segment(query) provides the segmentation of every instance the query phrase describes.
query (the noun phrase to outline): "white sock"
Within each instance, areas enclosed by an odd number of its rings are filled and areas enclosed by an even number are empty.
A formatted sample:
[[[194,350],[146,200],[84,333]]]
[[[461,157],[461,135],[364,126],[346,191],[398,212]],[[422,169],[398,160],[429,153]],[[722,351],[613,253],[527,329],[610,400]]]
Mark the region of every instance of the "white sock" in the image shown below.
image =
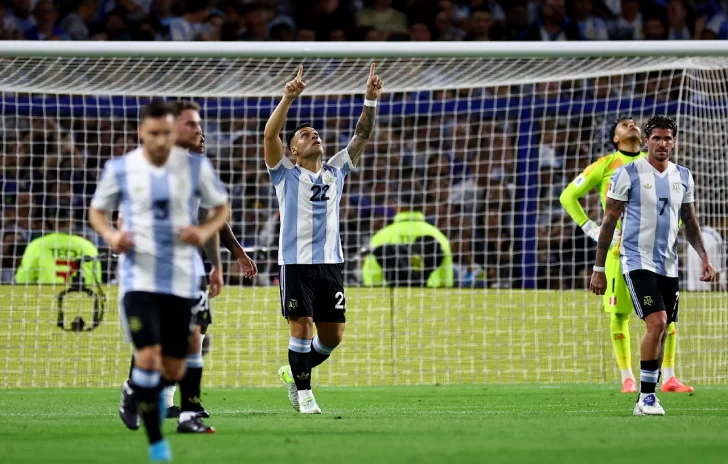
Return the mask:
[[[635,379],[633,372],[630,367],[630,369],[621,370],[622,382],[623,382],[628,379],[636,380]]]
[[[653,393],[641,393],[640,391],[639,397],[639,401],[642,401],[645,397],[649,395],[653,395]]]
[[[303,400],[308,398],[313,397],[312,390],[298,390],[298,393],[297,391],[299,403],[300,405],[303,401]]]
[[[674,367],[670,367],[672,368],[663,368],[662,371],[662,375],[661,379],[662,381],[666,381],[670,379],[675,376],[675,372]]]
[[[164,392],[165,406],[167,408],[174,406],[174,397],[177,387],[176,385],[172,385],[164,388]]]
[[[200,354],[202,354],[202,348],[205,336],[204,334],[201,334],[200,339]]]
[[[189,412],[181,412],[178,421],[179,422],[181,423],[194,418],[198,416],[196,412],[191,412],[187,411]]]

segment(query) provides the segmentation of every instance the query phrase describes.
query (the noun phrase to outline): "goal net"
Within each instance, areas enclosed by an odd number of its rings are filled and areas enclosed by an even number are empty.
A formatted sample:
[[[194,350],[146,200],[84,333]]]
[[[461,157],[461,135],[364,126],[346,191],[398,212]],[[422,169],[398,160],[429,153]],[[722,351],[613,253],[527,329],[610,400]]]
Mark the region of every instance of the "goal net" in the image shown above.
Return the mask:
[[[97,44],[92,53],[66,51],[62,55],[0,51],[0,135],[2,151],[2,277],[0,315],[0,387],[117,387],[127,374],[131,347],[124,343],[118,319],[115,260],[86,222],[86,212],[103,163],[136,147],[138,109],[153,97],[196,100],[202,107],[207,152],[232,197],[232,229],[259,264],[260,276],[245,282],[234,259],[224,252],[227,287],[213,302],[214,317],[204,380],[206,386],[275,386],[277,367],[287,362],[288,329],[280,311],[276,261],[278,229],[277,202],[263,163],[262,130],[284,87],[302,62],[307,89],[289,112],[287,131],[300,121],[311,121],[322,135],[328,156],[345,147],[360,115],[369,62],[374,58],[386,90],[377,109],[377,130],[357,169],[347,179],[340,215],[346,279],[347,328],[344,342],[314,374],[316,386],[458,383],[611,383],[620,380],[609,337],[609,317],[602,312],[601,299],[587,292],[595,246],[561,209],[559,195],[568,182],[598,157],[613,151],[609,127],[618,116],[631,116],[641,124],[654,113],[675,116],[681,131],[674,159],[692,170],[696,181],[699,218],[720,237],[726,237],[728,105],[728,59],[704,56],[666,57],[664,48],[653,56],[578,57],[550,46],[551,56],[491,54],[485,44],[477,57],[427,57],[423,47],[411,46],[417,53],[393,56],[375,48],[351,51],[350,58],[315,49],[265,56],[244,44],[226,57],[196,52],[193,45],[183,44],[191,57],[152,56],[131,50],[107,58]],[[396,286],[364,285],[362,269],[373,233],[388,226],[401,211],[418,211],[447,237],[453,260],[453,288],[427,288],[415,277]],[[728,367],[728,302],[724,281],[716,291],[681,293],[677,373],[694,384],[726,384]],[[58,322],[59,295],[73,282],[74,268],[47,284],[15,281],[24,252],[31,241],[48,234],[70,217],[74,233],[92,241],[101,252],[102,284],[88,286],[105,295],[104,319],[93,329],[95,299],[81,291],[62,297],[63,331]],[[581,200],[590,218],[601,221],[598,197],[592,193]],[[637,366],[642,323],[632,315],[633,365]],[[686,248],[681,246],[681,290],[687,290]],[[73,331],[72,321],[80,315],[89,330]],[[725,270],[724,252],[715,268]]]

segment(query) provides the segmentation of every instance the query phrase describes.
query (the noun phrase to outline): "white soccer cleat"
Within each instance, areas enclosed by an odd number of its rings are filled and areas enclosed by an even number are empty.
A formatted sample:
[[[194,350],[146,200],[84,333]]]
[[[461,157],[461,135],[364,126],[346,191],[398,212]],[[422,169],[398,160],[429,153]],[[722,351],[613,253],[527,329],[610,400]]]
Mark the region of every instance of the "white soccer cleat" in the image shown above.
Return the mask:
[[[638,400],[634,407],[633,414],[635,416],[665,416],[665,411],[661,405],[660,401],[655,394],[651,393]]]
[[[303,391],[298,391],[298,402],[300,406],[299,410],[301,414],[321,414],[322,412],[317,403],[313,395],[311,390],[307,390]]]
[[[289,401],[294,410],[299,411],[299,404],[298,391],[289,365],[285,365],[280,367],[278,371],[278,375],[280,379],[288,389]]]

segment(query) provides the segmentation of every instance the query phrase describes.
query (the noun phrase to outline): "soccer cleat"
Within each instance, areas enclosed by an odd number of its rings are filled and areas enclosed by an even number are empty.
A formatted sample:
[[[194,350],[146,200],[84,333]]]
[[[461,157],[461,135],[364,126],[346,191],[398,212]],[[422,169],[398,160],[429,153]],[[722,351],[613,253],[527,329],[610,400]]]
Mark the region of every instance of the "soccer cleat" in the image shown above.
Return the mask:
[[[192,417],[192,418],[179,422],[177,428],[177,433],[184,433],[207,434],[214,434],[216,430],[212,427],[208,426],[201,421],[198,417]]]
[[[638,392],[635,379],[631,378],[628,378],[623,381],[621,392],[624,393],[634,393]]]
[[[166,410],[166,418],[178,418],[180,414],[181,410],[178,406],[174,405],[169,407]]]
[[[661,385],[660,392],[690,393],[694,392],[694,388],[683,384],[677,378],[673,376]]]
[[[299,392],[300,397],[299,400],[300,409],[299,410],[301,414],[321,414],[322,412],[317,403],[311,391],[309,390]]]
[[[661,416],[665,415],[665,411],[661,405],[659,400],[654,393],[650,393],[640,400],[639,399],[635,405],[633,412],[633,416]]]
[[[207,411],[201,406],[200,405],[201,410],[200,411],[196,411],[198,419],[199,418],[204,418],[206,419],[211,417],[210,413]]]
[[[140,429],[140,416],[137,404],[134,399],[134,392],[127,379],[122,386],[119,414],[122,421],[127,428],[134,431]]]
[[[294,410],[299,411],[299,407],[298,392],[295,382],[292,375],[291,370],[289,365],[285,365],[280,367],[278,371],[278,375],[281,381],[286,385],[288,389],[289,401]]]
[[[150,445],[149,448],[149,457],[151,462],[168,462],[172,461],[172,456],[170,447],[168,442],[164,438],[162,440]]]

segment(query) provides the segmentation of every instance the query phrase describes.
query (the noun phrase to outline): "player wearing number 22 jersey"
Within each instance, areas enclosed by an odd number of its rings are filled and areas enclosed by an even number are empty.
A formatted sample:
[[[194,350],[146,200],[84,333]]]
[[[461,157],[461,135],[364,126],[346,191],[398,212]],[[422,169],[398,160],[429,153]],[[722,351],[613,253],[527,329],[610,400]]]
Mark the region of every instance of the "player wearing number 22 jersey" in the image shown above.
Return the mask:
[[[279,201],[280,221],[279,255],[281,300],[283,315],[289,321],[290,335],[288,353],[289,364],[281,367],[277,373],[288,389],[289,400],[294,409],[304,414],[321,414],[320,409],[311,391],[311,370],[325,361],[342,340],[345,321],[345,299],[342,270],[343,256],[339,233],[339,212],[345,176],[357,165],[367,143],[373,134],[376,104],[382,85],[372,62],[367,82],[364,107],[350,144],[323,163],[324,148],[318,132],[308,123],[301,124],[288,136],[287,145],[296,163],[284,156],[283,145],[279,135],[283,127],[287,113],[294,100],[304,90],[303,68],[299,67],[297,77],[286,84],[282,99],[267,122],[265,129],[265,161]],[[313,324],[317,328],[317,337],[313,337]]]

